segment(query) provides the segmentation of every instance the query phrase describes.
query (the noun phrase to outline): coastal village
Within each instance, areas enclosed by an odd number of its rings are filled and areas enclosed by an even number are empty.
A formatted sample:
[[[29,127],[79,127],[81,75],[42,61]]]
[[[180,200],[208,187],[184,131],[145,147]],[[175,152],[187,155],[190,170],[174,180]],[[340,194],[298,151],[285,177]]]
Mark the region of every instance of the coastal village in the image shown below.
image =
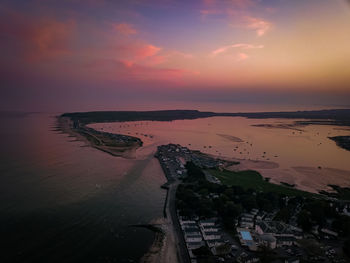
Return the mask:
[[[180,225],[179,238],[187,253],[180,258],[182,262],[286,262],[350,262],[346,251],[349,251],[350,217],[348,202],[321,195],[314,195],[294,189],[290,194],[288,186],[278,186],[279,193],[257,191],[253,189],[245,189],[240,185],[225,185],[212,171],[225,171],[226,167],[235,164],[209,156],[179,145],[171,144],[159,146],[156,155],[166,176],[169,181],[163,186],[166,190],[170,185],[175,183],[177,188],[176,192],[175,223]],[[287,194],[281,194],[285,188]]]

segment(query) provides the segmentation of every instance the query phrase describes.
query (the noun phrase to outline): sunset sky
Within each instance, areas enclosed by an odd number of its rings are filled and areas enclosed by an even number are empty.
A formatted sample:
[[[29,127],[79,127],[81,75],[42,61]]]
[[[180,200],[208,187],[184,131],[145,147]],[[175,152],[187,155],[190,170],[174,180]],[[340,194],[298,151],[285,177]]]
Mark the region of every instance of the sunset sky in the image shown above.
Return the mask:
[[[190,102],[291,104],[302,105],[308,104],[341,106],[350,105],[350,3],[345,0],[234,0],[125,0],[121,1],[103,0],[6,0],[0,2],[0,75],[1,83],[0,110],[56,110],[60,111],[106,109],[121,109],[127,104],[174,105],[178,102]]]

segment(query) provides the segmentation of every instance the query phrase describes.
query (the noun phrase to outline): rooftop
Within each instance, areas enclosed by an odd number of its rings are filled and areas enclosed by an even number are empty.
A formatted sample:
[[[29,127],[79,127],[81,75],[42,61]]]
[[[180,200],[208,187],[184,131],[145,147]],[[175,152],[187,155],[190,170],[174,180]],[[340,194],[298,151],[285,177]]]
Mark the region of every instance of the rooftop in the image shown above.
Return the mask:
[[[253,240],[251,235],[249,231],[240,231],[240,233],[242,237],[243,240],[246,241],[251,241]]]

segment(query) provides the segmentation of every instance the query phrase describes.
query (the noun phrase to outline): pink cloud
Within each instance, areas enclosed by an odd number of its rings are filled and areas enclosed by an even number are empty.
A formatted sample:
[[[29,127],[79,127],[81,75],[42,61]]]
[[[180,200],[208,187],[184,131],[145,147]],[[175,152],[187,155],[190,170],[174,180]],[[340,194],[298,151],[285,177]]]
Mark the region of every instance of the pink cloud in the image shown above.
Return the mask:
[[[239,43],[237,44],[229,45],[221,47],[211,52],[211,55],[214,56],[218,55],[227,51],[230,49],[234,48],[245,49],[243,50],[254,49],[261,49],[265,47],[262,45],[255,45],[243,43]]]
[[[73,35],[75,28],[75,21],[71,20],[63,21],[59,21],[53,18],[37,18],[29,17],[17,12],[12,12],[0,20],[0,37],[7,40],[10,47],[18,49],[17,54],[32,61],[34,60],[49,59],[56,58],[70,53],[69,43]]]
[[[166,60],[163,56],[159,55],[161,48],[151,44],[136,42],[124,42],[120,43],[117,43],[117,46],[110,50],[108,49],[104,50],[104,54],[106,55],[115,57],[115,59],[126,61],[131,61],[135,63],[153,64],[153,65],[161,63]],[[94,52],[97,53],[99,52]]]
[[[169,81],[180,80],[184,77],[188,75],[197,75],[199,72],[185,70],[185,69],[174,68],[160,67],[155,67],[147,65],[143,65],[136,63],[132,61],[123,60],[101,59],[97,59],[88,62],[84,64],[84,69],[90,73],[87,75],[96,77],[99,76],[104,79],[119,80],[165,80]]]
[[[207,6],[211,6],[216,4],[217,2],[217,0],[203,0],[203,4]]]
[[[152,56],[148,58],[145,62],[147,65],[158,65],[163,63],[167,61],[167,57],[165,56],[159,55],[155,55],[157,56]]]
[[[255,4],[256,3],[252,0],[231,0],[230,3],[235,6],[238,7],[242,8],[249,7]]]
[[[126,60],[122,60],[120,61],[125,67],[129,68],[133,66],[134,64],[134,62],[132,61]]]
[[[204,6],[199,12],[204,18],[210,15],[223,15],[232,16],[234,12],[234,14],[239,13],[248,8],[256,5],[257,4],[257,0],[231,0],[227,1],[219,0],[204,0],[203,2]]]
[[[113,28],[118,32],[124,35],[133,35],[138,33],[138,32],[134,27],[133,25],[125,23],[120,23],[118,24],[113,24]]]
[[[72,34],[72,29],[75,23],[73,21],[65,22],[60,22],[53,20],[46,20],[43,21],[33,29],[32,34],[28,40],[33,45],[33,49],[29,56],[38,57],[54,57],[62,55],[69,53],[68,40]]]
[[[232,0],[228,1],[216,0],[203,0],[203,4],[207,6],[213,6],[224,5],[227,7],[234,7],[243,8],[248,7],[254,5],[256,1],[252,0]]]
[[[140,58],[144,58],[151,57],[157,54],[161,49],[160,47],[157,47],[153,45],[149,44],[142,46],[138,49],[136,51],[136,56]]]
[[[217,9],[202,9],[201,11],[200,9],[200,14],[204,16],[211,15],[219,14],[223,12]]]
[[[237,61],[242,61],[247,59],[250,57],[245,53],[238,53],[237,56]]]
[[[170,57],[181,57],[187,59],[191,59],[195,56],[193,54],[187,53],[182,52],[177,50],[173,50],[166,52],[168,53],[167,56]]]
[[[256,31],[257,36],[259,36],[259,37],[264,35],[271,29],[272,25],[271,23],[265,20],[257,18],[251,17],[246,17],[247,24],[246,25],[247,28]]]

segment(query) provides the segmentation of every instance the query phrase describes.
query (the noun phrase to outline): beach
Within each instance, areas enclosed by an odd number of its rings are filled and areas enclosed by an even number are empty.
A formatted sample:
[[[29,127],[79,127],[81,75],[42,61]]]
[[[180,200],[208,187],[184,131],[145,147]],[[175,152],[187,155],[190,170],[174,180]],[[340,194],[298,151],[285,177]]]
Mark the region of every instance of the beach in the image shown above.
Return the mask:
[[[332,187],[327,186],[331,184],[343,187],[350,187],[350,171],[346,170],[323,167],[299,166],[289,168],[281,168],[278,163],[270,161],[261,161],[231,158],[221,158],[230,161],[240,162],[237,164],[226,168],[232,171],[255,170],[259,172],[264,177],[270,179],[270,182],[278,184],[282,182],[294,185],[298,189],[314,193],[317,193],[322,190],[328,191],[332,191]]]

